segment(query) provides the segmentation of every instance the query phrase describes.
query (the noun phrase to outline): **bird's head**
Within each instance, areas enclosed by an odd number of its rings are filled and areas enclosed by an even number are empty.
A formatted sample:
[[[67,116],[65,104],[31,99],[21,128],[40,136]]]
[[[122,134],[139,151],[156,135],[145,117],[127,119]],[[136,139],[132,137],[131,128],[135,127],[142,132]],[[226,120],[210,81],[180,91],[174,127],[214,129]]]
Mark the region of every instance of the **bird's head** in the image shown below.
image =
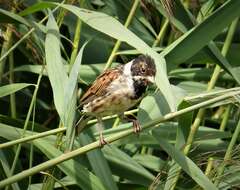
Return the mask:
[[[152,83],[155,83],[155,79],[156,69],[154,61],[150,56],[144,55],[140,55],[131,62],[130,71],[130,73],[134,80],[139,80],[145,83],[145,85],[148,85]]]

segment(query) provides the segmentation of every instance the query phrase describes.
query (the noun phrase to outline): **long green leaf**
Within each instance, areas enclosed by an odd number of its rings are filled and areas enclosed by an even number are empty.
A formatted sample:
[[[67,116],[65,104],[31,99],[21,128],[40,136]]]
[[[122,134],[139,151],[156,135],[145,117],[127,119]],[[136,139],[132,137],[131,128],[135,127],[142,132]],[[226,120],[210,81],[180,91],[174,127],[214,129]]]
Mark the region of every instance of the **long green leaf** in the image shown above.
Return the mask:
[[[85,43],[81,48],[72,67],[70,72],[69,77],[66,82],[66,86],[64,88],[64,100],[63,104],[64,108],[63,107],[64,113],[63,112],[64,116],[63,124],[64,126],[68,126],[67,128],[66,135],[66,139],[67,149],[71,149],[72,144],[72,140],[70,139],[74,138],[74,130],[75,126],[74,125],[74,121],[76,113],[77,95],[77,87],[78,77],[80,69],[82,59],[83,51],[87,43]]]
[[[0,87],[0,98],[14,93],[20,90],[29,86],[34,86],[34,84],[22,83],[13,83],[15,84],[11,84],[3,86]]]
[[[81,48],[71,69],[68,80],[67,79],[66,85],[64,88],[64,119],[65,123],[63,124],[68,124],[68,126],[71,126],[71,122],[69,123],[66,121],[72,120],[72,122],[75,116],[76,106],[74,106],[74,105],[70,103],[77,98],[76,91],[77,82],[81,64],[83,51],[87,43],[85,43]],[[70,106],[72,105],[72,107]]]
[[[133,158],[134,160],[146,168],[150,169],[157,172],[161,171],[165,166],[166,165],[166,161],[163,160],[155,156],[148,154],[136,154],[138,155],[134,155]]]
[[[0,9],[0,21],[1,23],[5,23],[8,22],[6,23],[12,22],[14,23],[15,22],[19,23],[24,24],[27,26],[29,26],[29,24],[26,19],[25,19],[22,17],[12,12],[4,10],[5,9]]]
[[[49,12],[49,19],[47,23],[47,29],[48,29],[45,42],[45,47],[46,59],[48,76],[53,90],[54,103],[62,121],[63,123],[64,119],[64,88],[66,84],[68,77],[63,65],[61,55],[60,48],[59,33],[57,24],[51,12]]]
[[[81,48],[72,67],[70,72],[68,82],[67,80],[66,86],[64,90],[64,109],[67,109],[68,105],[70,101],[73,97],[74,91],[76,87],[77,83],[78,76],[80,69],[82,59],[83,51],[87,43],[85,43]]]

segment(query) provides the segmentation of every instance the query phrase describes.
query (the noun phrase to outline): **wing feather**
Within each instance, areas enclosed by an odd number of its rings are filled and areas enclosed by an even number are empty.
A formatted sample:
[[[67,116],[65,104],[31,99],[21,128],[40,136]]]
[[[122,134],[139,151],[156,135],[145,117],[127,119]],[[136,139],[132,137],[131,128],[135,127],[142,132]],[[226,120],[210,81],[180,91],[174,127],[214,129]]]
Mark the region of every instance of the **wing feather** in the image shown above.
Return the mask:
[[[117,68],[109,69],[107,70],[99,76],[96,79],[91,86],[85,93],[80,100],[81,101],[81,105],[91,102],[94,99],[101,96],[105,95],[107,91],[106,90],[110,83],[117,78],[118,78],[121,73],[121,70],[118,66]]]

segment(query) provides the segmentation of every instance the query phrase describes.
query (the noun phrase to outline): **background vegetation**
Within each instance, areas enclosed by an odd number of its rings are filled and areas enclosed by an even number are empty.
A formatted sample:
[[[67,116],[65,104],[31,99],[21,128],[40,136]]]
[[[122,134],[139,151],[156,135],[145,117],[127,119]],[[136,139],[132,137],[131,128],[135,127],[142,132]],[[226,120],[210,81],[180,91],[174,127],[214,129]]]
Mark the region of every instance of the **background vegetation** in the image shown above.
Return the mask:
[[[239,119],[240,81],[240,24],[238,18],[240,14],[240,1],[236,0],[112,0],[68,0],[56,2],[28,0],[16,1],[1,0],[0,5],[0,39],[1,43],[0,68],[0,180],[0,189],[32,189],[85,189],[104,190],[129,189],[133,190],[148,189],[236,189],[240,188],[239,141],[240,123]],[[79,117],[79,113],[76,109],[81,95],[103,70],[116,65],[127,63],[139,54],[147,54],[154,58],[157,67],[156,86],[149,89],[147,95],[138,106],[126,112],[127,115],[135,115],[141,123],[143,130],[139,135],[134,134],[131,123],[123,123],[115,116],[107,116],[104,120],[105,129],[104,134],[106,140],[109,144],[100,149],[95,127],[89,127],[78,136],[74,136],[75,125]],[[92,126],[96,125],[96,120],[91,120],[87,125]]]

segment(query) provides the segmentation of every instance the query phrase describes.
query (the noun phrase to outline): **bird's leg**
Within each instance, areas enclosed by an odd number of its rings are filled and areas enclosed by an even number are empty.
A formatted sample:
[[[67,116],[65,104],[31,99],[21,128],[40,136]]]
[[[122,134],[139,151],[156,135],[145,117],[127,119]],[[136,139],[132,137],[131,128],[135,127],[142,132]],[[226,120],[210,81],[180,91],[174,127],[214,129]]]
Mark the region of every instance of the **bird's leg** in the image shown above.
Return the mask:
[[[105,145],[106,144],[108,143],[105,141],[102,133],[103,129],[103,123],[101,117],[97,117],[97,121],[98,121],[97,125],[97,129],[100,135],[99,136],[99,143],[101,147]]]
[[[134,127],[134,131],[135,133],[139,133],[141,130],[141,126],[138,120],[136,119],[132,119],[133,127]]]
[[[119,117],[121,120],[125,120],[126,121],[134,123],[133,124],[134,131],[135,133],[139,133],[141,130],[141,126],[139,122],[136,118],[130,118],[124,115],[125,114],[120,114]]]

